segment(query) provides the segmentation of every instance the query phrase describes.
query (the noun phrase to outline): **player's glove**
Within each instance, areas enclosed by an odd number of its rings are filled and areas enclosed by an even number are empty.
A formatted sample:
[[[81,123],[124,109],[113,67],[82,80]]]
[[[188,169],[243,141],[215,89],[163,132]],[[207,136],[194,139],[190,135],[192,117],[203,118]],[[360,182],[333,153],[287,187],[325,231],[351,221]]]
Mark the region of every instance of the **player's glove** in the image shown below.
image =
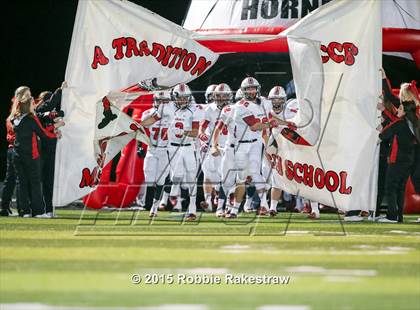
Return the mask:
[[[202,143],[200,147],[200,151],[203,153],[207,153],[208,151],[208,144],[204,143]]]
[[[289,122],[287,125],[288,128],[295,131],[296,129],[297,131],[297,127],[296,124],[292,123],[294,122]]]
[[[203,133],[198,136],[200,140],[200,141],[205,142],[205,143],[209,141],[209,139],[208,135],[207,135]]]
[[[138,143],[137,148],[137,154],[139,157],[140,158],[145,158],[146,154],[146,150],[143,147],[141,143]]]

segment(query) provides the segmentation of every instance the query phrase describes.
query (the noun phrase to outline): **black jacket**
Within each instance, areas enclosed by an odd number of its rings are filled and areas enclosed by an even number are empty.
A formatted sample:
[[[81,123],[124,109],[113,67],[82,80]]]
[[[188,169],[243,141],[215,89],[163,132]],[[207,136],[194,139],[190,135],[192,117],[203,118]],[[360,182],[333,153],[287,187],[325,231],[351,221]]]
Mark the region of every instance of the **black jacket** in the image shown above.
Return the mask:
[[[31,114],[25,114],[17,118],[12,119],[12,123],[15,134],[14,148],[17,156],[27,158],[37,159],[39,157],[38,140],[38,136],[42,139],[57,139],[55,134],[45,130],[42,126],[39,120],[35,115]]]
[[[413,160],[414,152],[414,147],[416,142],[415,137],[413,133],[410,129],[409,124],[407,120],[403,118],[404,119],[397,119],[389,124],[383,129],[379,136],[381,140],[391,142],[391,147],[388,154],[389,158],[389,164],[402,163],[408,163]]]

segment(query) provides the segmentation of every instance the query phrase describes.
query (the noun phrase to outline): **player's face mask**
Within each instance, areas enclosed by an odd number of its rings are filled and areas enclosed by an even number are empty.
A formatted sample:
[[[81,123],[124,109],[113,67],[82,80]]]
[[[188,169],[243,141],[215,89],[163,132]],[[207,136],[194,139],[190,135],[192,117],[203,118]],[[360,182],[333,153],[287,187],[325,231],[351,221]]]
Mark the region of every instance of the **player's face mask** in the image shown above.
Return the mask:
[[[285,98],[274,98],[276,99],[272,99],[272,104],[273,110],[275,113],[279,113],[283,111],[286,102]]]
[[[244,94],[247,99],[253,100],[257,98],[257,91],[258,93],[257,87],[249,87],[245,89],[245,94]]]
[[[217,105],[218,108],[221,109],[225,106],[231,103],[231,96],[230,96],[227,94],[216,94],[215,97],[215,101]]]
[[[182,109],[187,107],[189,103],[190,98],[188,97],[177,97],[176,100],[176,105],[180,108]]]

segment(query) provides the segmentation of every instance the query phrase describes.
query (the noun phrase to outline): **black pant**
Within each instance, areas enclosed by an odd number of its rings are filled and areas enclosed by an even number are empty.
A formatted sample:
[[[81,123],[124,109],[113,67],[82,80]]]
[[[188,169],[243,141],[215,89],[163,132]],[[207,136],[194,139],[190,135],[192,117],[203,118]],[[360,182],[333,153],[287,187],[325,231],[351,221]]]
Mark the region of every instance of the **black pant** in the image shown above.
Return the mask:
[[[411,177],[414,188],[417,194],[420,194],[420,144],[417,144],[415,147],[414,157],[414,161],[411,173]]]
[[[16,175],[15,168],[13,164],[13,156],[14,152],[13,148],[9,148],[7,152],[7,158],[6,175],[4,181],[3,189],[2,194],[2,199],[1,208],[2,210],[6,210],[10,208],[10,204],[16,185]],[[18,211],[19,209],[19,200],[17,199]],[[18,192],[17,195],[18,197]]]
[[[387,155],[389,152],[389,147],[384,141],[380,146],[379,164],[378,175],[377,197],[376,212],[377,217],[380,213],[380,211],[383,199],[385,195],[385,186],[386,174],[388,165],[387,160]]]
[[[390,220],[398,220],[398,222],[403,222],[403,213],[405,193],[406,184],[409,176],[411,167],[412,161],[403,161],[400,163],[390,164],[387,169],[386,180],[385,188],[387,197],[388,204],[387,217]]]
[[[46,212],[53,212],[52,198],[53,198],[54,173],[55,167],[55,159],[56,141],[49,142],[51,141],[42,141],[41,156],[41,162],[42,184],[42,189],[44,197]]]
[[[28,214],[32,213],[33,216],[45,213],[45,207],[42,195],[40,168],[40,158],[33,159],[29,156],[20,156],[14,153],[14,158],[13,160],[17,175],[17,182],[19,199],[19,203],[22,211],[21,214]]]

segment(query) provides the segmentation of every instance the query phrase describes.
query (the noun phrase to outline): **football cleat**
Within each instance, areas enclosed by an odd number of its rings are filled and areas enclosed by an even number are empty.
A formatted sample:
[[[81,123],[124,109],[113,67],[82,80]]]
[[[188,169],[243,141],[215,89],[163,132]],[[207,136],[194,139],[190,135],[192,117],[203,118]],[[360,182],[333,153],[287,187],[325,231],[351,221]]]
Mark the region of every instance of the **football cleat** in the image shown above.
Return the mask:
[[[216,214],[216,217],[220,218],[225,216],[225,214],[223,210],[217,210],[215,216]]]
[[[270,210],[269,213],[270,217],[274,217],[278,215],[276,214],[279,213],[275,210]]]
[[[197,217],[196,216],[195,214],[191,213],[189,215],[188,213],[185,217],[185,221],[195,221]]]
[[[169,200],[172,205],[172,206],[176,206],[177,202],[177,197],[170,197]]]
[[[320,214],[315,212],[311,212],[308,216],[309,219],[318,219],[320,218]]]
[[[230,219],[235,219],[237,218],[237,214],[235,213],[230,212],[227,214],[225,214],[225,218]]]
[[[257,215],[262,216],[266,216],[268,214],[268,210],[264,207],[260,207],[257,211]]]
[[[201,203],[200,201],[200,207],[206,212],[212,212],[212,208],[210,206],[206,201],[202,201]]]

